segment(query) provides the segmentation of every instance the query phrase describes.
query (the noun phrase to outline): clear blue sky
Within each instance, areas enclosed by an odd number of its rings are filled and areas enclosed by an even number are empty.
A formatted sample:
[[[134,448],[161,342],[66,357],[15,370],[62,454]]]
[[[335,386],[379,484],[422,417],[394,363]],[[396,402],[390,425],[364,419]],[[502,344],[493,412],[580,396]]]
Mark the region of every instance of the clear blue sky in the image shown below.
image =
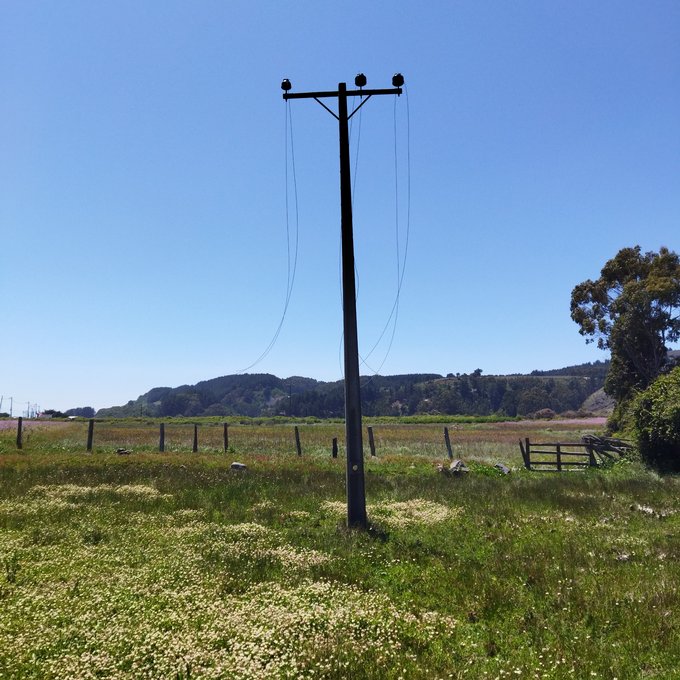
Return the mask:
[[[602,264],[624,246],[680,248],[680,3],[674,0],[463,1],[429,2],[87,1],[4,0],[0,5],[0,288],[1,292],[0,395],[14,397],[16,415],[29,401],[47,409],[121,404],[157,385],[176,386],[235,372],[253,362],[269,343],[283,308],[287,278],[285,110],[279,81],[288,76],[296,91],[331,89],[363,70],[371,87],[389,87],[392,73],[402,71],[409,91],[411,200],[409,250],[394,343],[380,373],[523,372],[607,358],[584,342],[568,313],[572,286],[598,274]],[[340,379],[339,192],[336,121],[311,99],[291,102],[299,208],[298,273],[284,326],[274,349],[252,372]],[[363,354],[376,342],[392,307],[396,287],[395,114],[398,164],[400,254],[406,241],[407,99],[373,98],[362,110],[354,211],[359,292],[359,339]],[[379,366],[387,348],[389,330],[368,363]],[[354,155],[358,138],[358,114],[352,129]]]

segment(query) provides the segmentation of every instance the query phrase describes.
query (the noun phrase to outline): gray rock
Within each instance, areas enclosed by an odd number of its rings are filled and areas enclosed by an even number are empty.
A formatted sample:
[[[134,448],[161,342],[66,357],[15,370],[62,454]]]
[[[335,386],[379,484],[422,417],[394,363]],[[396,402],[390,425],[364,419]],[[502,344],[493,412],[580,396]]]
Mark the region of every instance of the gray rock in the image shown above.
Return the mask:
[[[463,461],[459,459],[455,459],[457,460],[452,461],[449,467],[449,474],[458,475],[464,474],[469,472],[469,470]]]
[[[245,464],[238,462],[232,462],[230,469],[235,470],[247,470],[247,466]]]
[[[461,475],[469,472],[469,470],[463,461],[459,459],[452,461],[448,468],[446,468],[440,464],[437,465],[437,471],[447,476],[461,476]]]

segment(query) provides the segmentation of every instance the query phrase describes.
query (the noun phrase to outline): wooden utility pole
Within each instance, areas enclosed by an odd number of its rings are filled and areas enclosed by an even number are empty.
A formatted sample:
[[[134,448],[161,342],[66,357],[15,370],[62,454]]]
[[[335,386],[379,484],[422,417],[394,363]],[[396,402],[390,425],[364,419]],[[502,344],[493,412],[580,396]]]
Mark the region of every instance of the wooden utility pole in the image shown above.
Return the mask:
[[[347,462],[347,506],[349,527],[367,528],[363,457],[359,362],[357,328],[351,185],[348,121],[373,95],[401,95],[404,82],[402,74],[395,74],[392,79],[393,89],[364,90],[367,81],[363,74],[358,74],[354,80],[358,90],[347,90],[346,83],[339,83],[337,91],[290,93],[292,86],[287,78],[281,84],[284,100],[312,98],[339,121],[341,219],[342,265],[345,389],[345,419]],[[352,112],[348,113],[347,97],[361,97],[362,101]],[[333,97],[339,102],[337,114],[320,100]]]

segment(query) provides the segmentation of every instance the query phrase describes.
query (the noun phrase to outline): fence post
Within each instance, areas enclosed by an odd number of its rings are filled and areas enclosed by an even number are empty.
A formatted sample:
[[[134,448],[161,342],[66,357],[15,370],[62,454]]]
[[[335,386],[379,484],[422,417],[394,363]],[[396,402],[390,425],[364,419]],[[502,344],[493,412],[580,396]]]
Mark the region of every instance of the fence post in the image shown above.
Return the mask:
[[[370,448],[371,456],[375,457],[376,455],[375,443],[374,438],[373,427],[369,425],[367,429],[368,431],[369,444]]]
[[[225,422],[223,426],[223,432],[224,452],[226,453],[228,450],[229,446],[228,427],[228,423]]]
[[[529,437],[525,438],[525,444],[527,461],[528,465],[527,469],[530,469],[531,463],[531,457],[530,442]]]
[[[192,452],[196,453],[197,451],[198,453],[198,425],[194,423],[194,428],[193,443]]]
[[[597,461],[594,454],[594,449],[592,445],[587,445],[587,449],[589,456],[589,465],[592,466],[597,466]]]
[[[294,427],[297,455],[300,456],[302,455],[302,451],[298,426],[297,425]]]
[[[93,445],[94,423],[94,419],[90,419],[88,426],[87,445],[87,449],[86,447],[87,452],[92,452]]]
[[[159,451],[164,453],[165,449],[165,424],[161,422],[160,426],[159,447]]]
[[[562,470],[561,448],[560,443],[556,443],[556,453],[557,469],[558,471],[562,471]]]
[[[336,436],[332,441],[332,458],[337,458],[338,454],[338,440]]]
[[[523,460],[525,468],[530,470],[530,464],[529,457],[528,457],[523,443],[521,439],[519,441],[519,445]]]
[[[22,432],[23,418],[19,416],[17,424],[17,430],[16,445],[17,449],[22,449],[23,445],[22,438]]]
[[[445,442],[449,459],[453,459],[453,454],[450,440],[448,427],[444,427],[444,434]]]

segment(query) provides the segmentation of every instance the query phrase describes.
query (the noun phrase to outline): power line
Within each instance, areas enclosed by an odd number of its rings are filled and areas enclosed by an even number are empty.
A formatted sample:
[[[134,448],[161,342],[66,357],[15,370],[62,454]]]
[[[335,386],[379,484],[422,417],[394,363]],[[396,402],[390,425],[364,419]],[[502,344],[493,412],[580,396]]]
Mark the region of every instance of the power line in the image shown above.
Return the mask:
[[[252,368],[261,362],[270,353],[277,341],[284,323],[290,302],[296,274],[299,248],[299,208],[295,161],[292,113],[289,101],[285,104],[285,194],[287,273],[286,293],[283,310],[277,327],[271,340],[265,349],[254,362],[237,372],[242,373]],[[290,188],[289,179],[289,167],[288,140],[290,136],[290,165],[292,172],[292,178],[294,201],[295,224],[294,253],[291,266],[290,206],[289,201]]]
[[[369,368],[374,375],[363,384],[368,384],[380,371],[385,363],[391,351],[396,333],[399,310],[400,297],[406,266],[410,236],[411,194],[410,130],[410,112],[407,87],[404,87],[407,119],[407,141],[406,145],[407,163],[407,175],[406,228],[403,264],[400,255],[400,247],[399,238],[400,234],[399,215],[399,180],[398,147],[397,102],[396,97],[394,103],[394,161],[395,183],[395,245],[397,264],[397,285],[394,303],[384,327],[378,338],[366,356],[361,358],[361,363]],[[394,318],[389,344],[383,359],[375,371],[366,361],[376,349],[387,331],[393,318]]]
[[[380,371],[387,360],[391,351],[395,337],[399,312],[400,296],[403,285],[410,239],[411,213],[411,170],[410,147],[410,110],[407,89],[404,85],[403,90],[405,94],[406,108],[406,164],[407,168],[406,179],[407,190],[406,205],[406,224],[403,260],[400,251],[400,220],[398,142],[397,107],[397,97],[394,101],[393,116],[395,199],[395,252],[397,269],[395,298],[386,321],[377,339],[367,354],[359,356],[361,365],[367,367],[373,375],[363,382],[362,386],[369,384]],[[375,370],[367,361],[378,347],[388,330],[392,324],[392,330],[386,352]],[[359,133],[355,158],[355,174],[353,179],[356,183],[356,165],[358,164],[360,133]],[[341,333],[338,349],[338,360],[341,366],[342,346],[344,337]],[[359,285],[357,280],[357,299]],[[355,191],[353,187],[353,199]]]

